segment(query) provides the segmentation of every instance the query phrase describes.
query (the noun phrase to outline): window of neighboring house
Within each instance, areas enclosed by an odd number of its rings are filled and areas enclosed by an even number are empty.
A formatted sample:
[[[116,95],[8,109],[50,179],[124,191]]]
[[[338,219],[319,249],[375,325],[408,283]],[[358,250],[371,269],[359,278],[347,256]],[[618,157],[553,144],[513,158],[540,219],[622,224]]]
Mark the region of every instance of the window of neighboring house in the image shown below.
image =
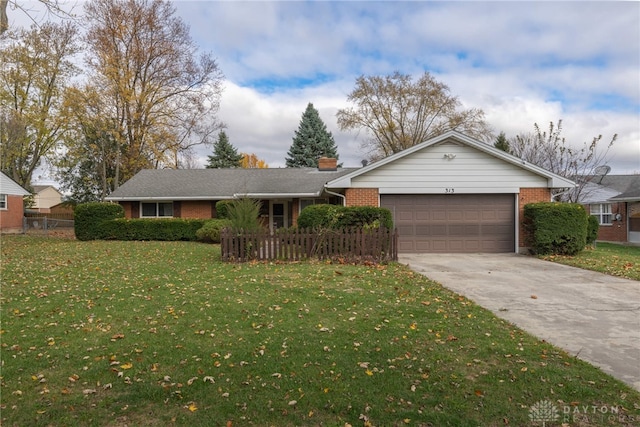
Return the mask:
[[[0,194],[0,210],[6,210],[7,208],[7,195],[5,194]]]
[[[318,204],[327,204],[329,200],[325,199],[300,199],[299,206],[301,211],[306,207],[311,205]]]
[[[612,225],[612,215],[611,204],[590,204],[590,214],[597,217],[600,225]]]
[[[146,202],[141,202],[141,217],[144,218],[169,217],[173,217],[173,202],[154,202],[150,203]]]

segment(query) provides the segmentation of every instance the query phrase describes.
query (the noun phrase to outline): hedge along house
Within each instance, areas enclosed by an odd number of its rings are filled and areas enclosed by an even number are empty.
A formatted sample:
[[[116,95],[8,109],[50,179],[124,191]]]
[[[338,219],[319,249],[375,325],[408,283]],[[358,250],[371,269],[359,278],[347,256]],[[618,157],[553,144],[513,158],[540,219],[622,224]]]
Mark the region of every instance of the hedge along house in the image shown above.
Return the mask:
[[[215,203],[220,200],[248,197],[263,201],[262,216],[270,228],[295,225],[300,211],[310,203],[341,203],[347,206],[380,206],[391,210],[400,235],[399,248],[401,252],[517,252],[523,245],[522,217],[524,204],[551,200],[551,190],[576,187],[573,182],[516,158],[489,145],[452,131],[362,168],[336,168],[336,159],[321,159],[319,169],[284,168],[277,169],[144,170],[112,193],[107,199],[122,204],[128,218],[178,217],[185,218],[210,218],[216,216]]]

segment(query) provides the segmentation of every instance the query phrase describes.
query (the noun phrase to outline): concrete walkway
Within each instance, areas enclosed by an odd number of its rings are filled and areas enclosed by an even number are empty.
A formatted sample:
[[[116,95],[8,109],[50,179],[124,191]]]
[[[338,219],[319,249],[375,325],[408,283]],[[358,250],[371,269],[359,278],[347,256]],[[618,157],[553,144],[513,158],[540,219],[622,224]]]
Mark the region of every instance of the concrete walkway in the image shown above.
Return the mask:
[[[640,282],[623,279],[515,254],[400,254],[400,262],[455,292],[468,298],[502,318],[568,352],[600,368],[605,372],[640,390]]]

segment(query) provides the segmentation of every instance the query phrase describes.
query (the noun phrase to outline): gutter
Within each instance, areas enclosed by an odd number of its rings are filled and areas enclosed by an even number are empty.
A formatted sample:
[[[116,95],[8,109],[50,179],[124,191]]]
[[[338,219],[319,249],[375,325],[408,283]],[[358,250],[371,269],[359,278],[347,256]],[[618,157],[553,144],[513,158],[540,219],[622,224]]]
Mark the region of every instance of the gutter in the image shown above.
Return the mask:
[[[329,190],[329,189],[325,187],[324,189],[326,193],[330,194],[331,195],[337,196],[341,198],[343,202],[342,203],[343,206],[346,206],[346,196],[343,195]]]
[[[220,195],[185,197],[173,197],[169,196],[145,197],[144,196],[138,197],[134,196],[120,197],[109,197],[105,198],[105,201],[113,202],[124,201],[199,201],[222,200],[230,200],[244,197],[270,199],[281,198],[313,198],[321,196],[319,191],[314,193],[235,193],[231,196],[226,195],[224,196]]]
[[[234,197],[224,196],[212,196],[204,197],[200,196],[194,197],[181,197],[177,198],[167,197],[135,197],[106,197],[105,201],[111,202],[124,201],[191,201],[189,200],[197,201],[220,200],[227,199],[231,199]]]
[[[233,194],[233,198],[240,198],[247,197],[252,198],[273,199],[296,198],[312,198],[321,196],[319,191],[315,193],[253,193],[237,193]]]

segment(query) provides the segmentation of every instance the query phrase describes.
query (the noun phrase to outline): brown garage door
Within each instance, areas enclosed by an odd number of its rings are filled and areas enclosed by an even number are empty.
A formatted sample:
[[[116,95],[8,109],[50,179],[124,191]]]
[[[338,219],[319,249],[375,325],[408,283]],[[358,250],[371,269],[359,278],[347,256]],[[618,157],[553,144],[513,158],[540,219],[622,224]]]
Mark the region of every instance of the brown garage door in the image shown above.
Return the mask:
[[[394,216],[395,224],[399,232],[399,252],[437,252],[444,253],[467,252],[515,252],[515,198],[513,194],[483,194],[481,195],[381,195],[381,206],[390,209]]]

